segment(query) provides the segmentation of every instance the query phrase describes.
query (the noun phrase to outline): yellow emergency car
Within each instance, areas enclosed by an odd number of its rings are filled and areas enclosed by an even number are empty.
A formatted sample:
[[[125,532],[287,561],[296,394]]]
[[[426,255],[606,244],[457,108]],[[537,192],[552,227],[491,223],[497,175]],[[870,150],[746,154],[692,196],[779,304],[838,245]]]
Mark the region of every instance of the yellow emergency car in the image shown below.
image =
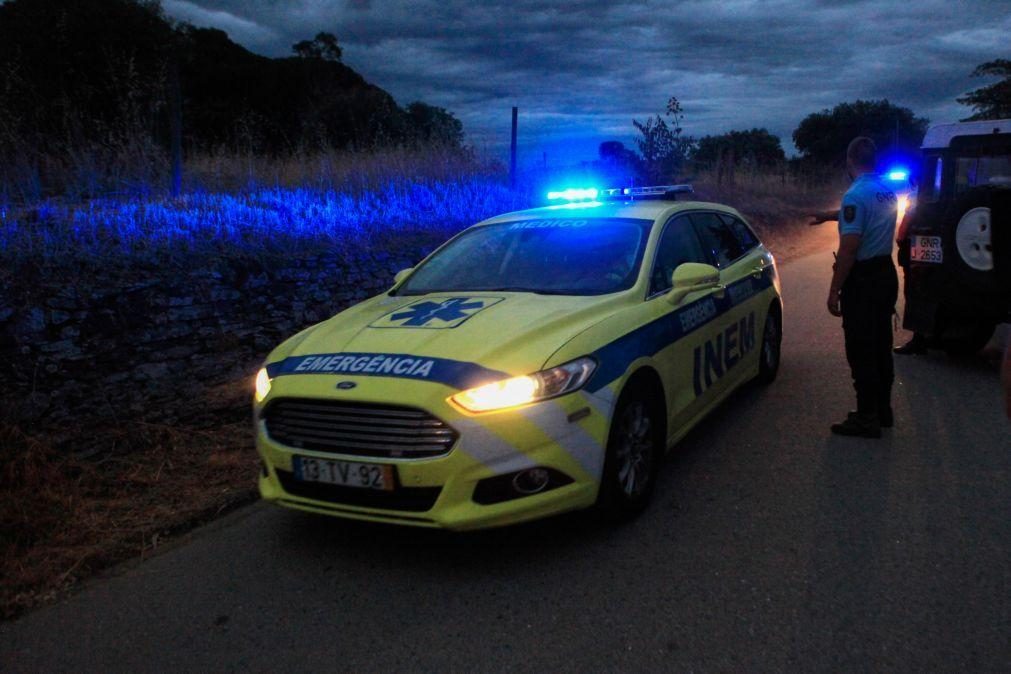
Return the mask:
[[[494,217],[460,232],[414,268],[398,273],[392,288],[294,336],[270,353],[255,382],[256,445],[263,462],[258,488],[264,499],[292,508],[349,518],[463,530],[503,525],[594,506],[612,515],[632,514],[646,505],[652,491],[662,454],[735,389],[750,379],[774,380],[780,359],[782,305],[775,261],[738,212],[720,204],[678,200],[691,186],[663,186],[616,190],[569,190],[549,195],[569,202]]]

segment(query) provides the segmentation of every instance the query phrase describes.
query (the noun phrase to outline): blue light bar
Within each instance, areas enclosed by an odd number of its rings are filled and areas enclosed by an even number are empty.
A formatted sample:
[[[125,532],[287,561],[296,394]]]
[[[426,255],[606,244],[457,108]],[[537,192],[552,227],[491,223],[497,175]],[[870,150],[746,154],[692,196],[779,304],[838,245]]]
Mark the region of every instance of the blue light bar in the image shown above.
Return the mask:
[[[694,192],[693,187],[689,184],[680,184],[676,185],[665,185],[610,189],[604,190],[602,194],[603,198],[615,199],[626,198],[632,199],[639,198],[675,198],[679,194],[689,194]]]
[[[893,169],[886,174],[889,180],[899,182],[908,180],[909,175],[908,170],[902,169]]]
[[[547,200],[558,200],[575,201],[592,200],[596,199],[599,191],[595,188],[569,188],[561,191],[551,191],[547,193]]]

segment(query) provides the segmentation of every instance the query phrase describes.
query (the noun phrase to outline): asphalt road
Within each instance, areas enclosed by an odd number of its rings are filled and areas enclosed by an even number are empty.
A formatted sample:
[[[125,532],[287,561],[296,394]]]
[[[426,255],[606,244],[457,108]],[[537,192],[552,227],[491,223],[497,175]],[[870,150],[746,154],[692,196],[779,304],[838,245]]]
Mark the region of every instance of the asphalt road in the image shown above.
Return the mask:
[[[879,441],[835,438],[827,430],[852,404],[838,321],[823,309],[831,257],[823,252],[782,268],[786,304],[784,364],[772,388],[749,387],[727,403],[679,446],[665,464],[652,508],[633,522],[615,528],[572,516],[516,528],[464,536],[357,524],[301,515],[257,504],[200,530],[170,551],[95,581],[71,598],[0,626],[1,671],[387,671],[391,670],[730,671],[1011,671],[1011,493],[1011,426],[1002,413],[997,374],[980,362],[950,360],[940,354],[900,360],[894,405],[898,426]]]

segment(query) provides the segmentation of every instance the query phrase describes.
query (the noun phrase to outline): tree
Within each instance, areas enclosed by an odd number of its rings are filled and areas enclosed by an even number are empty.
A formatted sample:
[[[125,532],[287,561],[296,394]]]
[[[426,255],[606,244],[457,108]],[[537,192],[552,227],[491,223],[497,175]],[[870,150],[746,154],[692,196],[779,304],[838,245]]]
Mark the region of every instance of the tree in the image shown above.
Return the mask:
[[[672,179],[681,169],[687,156],[694,146],[695,142],[694,138],[683,134],[682,126],[684,115],[680,102],[672,96],[667,103],[666,115],[671,121],[670,125],[659,115],[648,117],[644,124],[634,119],[633,124],[641,135],[635,141],[641,155],[646,177],[650,182],[659,183]]]
[[[627,184],[631,180],[640,178],[641,170],[639,157],[635,152],[627,148],[620,141],[603,141],[598,148],[599,161],[596,165],[604,180],[609,183],[618,184]]]
[[[786,159],[780,139],[763,128],[740,131],[736,130],[713,136],[705,136],[698,141],[691,156],[696,163],[710,168],[714,167],[721,158],[733,157],[736,164],[740,166],[759,167],[775,166]]]
[[[980,65],[972,72],[972,77],[1000,77],[1004,78],[993,84],[978,88],[957,99],[958,103],[975,108],[975,114],[961,121],[969,121],[1011,118],[1011,60],[997,59]]]
[[[293,52],[301,58],[340,62],[342,57],[342,50],[335,35],[328,32],[320,32],[311,40],[303,40],[292,45]]]
[[[696,142],[694,137],[683,134],[682,124],[685,116],[681,105],[676,97],[671,97],[668,102],[666,110],[667,114],[671,119],[671,131],[676,164],[676,169],[679,171],[685,160],[693,150]]]
[[[452,113],[440,107],[426,104],[419,101],[407,105],[407,113],[412,130],[416,139],[424,143],[437,145],[452,148],[461,148],[464,137],[463,125]]]
[[[916,117],[910,109],[894,105],[884,98],[876,101],[858,100],[852,103],[840,103],[832,109],[810,114],[802,120],[792,135],[794,143],[805,159],[825,164],[842,164],[845,160],[845,151],[850,141],[857,136],[867,136],[873,139],[881,150],[888,149],[900,154],[910,155],[917,152],[928,125],[928,119]]]
[[[635,141],[642,159],[647,180],[653,183],[661,182],[669,172],[674,145],[674,138],[672,133],[663,118],[658,115],[647,118],[645,124],[633,119],[633,124],[641,135]]]

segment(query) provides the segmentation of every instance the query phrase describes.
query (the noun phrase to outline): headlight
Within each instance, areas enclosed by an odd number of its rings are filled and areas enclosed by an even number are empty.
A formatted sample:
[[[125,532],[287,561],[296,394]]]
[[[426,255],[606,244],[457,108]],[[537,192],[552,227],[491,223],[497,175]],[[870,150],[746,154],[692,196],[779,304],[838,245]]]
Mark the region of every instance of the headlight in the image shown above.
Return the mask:
[[[583,357],[560,366],[532,374],[502,380],[460,392],[450,397],[450,401],[470,412],[484,412],[518,406],[562,395],[579,389],[588,381],[596,366],[595,361],[588,357]]]
[[[255,401],[258,403],[263,401],[268,394],[271,388],[271,380],[265,368],[261,368],[258,372],[255,379]]]

